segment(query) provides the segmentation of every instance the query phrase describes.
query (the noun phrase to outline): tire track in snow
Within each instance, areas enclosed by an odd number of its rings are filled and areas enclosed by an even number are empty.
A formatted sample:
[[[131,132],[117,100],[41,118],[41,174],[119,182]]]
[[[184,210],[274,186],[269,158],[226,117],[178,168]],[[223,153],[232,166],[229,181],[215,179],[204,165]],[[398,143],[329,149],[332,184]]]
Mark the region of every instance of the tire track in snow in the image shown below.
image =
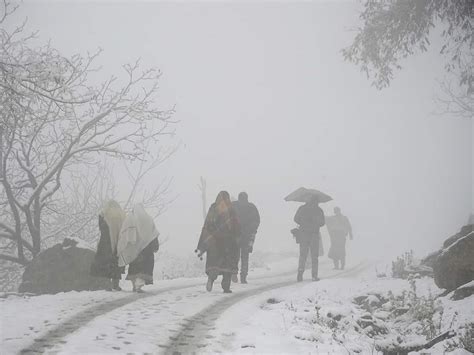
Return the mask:
[[[97,317],[101,316],[127,305],[133,302],[165,293],[195,287],[203,283],[201,281],[184,286],[171,286],[162,289],[141,294],[137,293],[111,301],[101,303],[86,309],[60,323],[43,335],[35,339],[29,346],[24,348],[19,351],[20,354],[43,353],[47,352],[54,347],[66,343],[63,339],[67,336],[79,330]]]
[[[233,294],[226,296],[221,300],[212,304],[188,319],[176,336],[170,337],[170,342],[164,347],[166,353],[175,355],[182,354],[193,354],[201,352],[209,351],[207,342],[216,339],[208,332],[215,329],[215,323],[219,318],[228,308],[249,297],[255,296],[261,293],[276,289],[293,285],[298,285],[295,280],[291,280],[257,287],[250,290]],[[366,268],[369,264],[365,261],[358,264],[353,267],[322,279],[340,278],[354,276]]]
[[[203,281],[197,281],[184,286],[172,286],[161,289],[140,294],[134,293],[128,296],[111,301],[104,302],[88,308],[72,316],[61,322],[44,334],[36,338],[26,347],[20,350],[18,354],[31,354],[38,353],[42,354],[46,352],[50,353],[54,353],[54,347],[66,344],[64,338],[81,329],[96,318],[107,314],[136,301],[170,292],[176,291],[203,285]],[[285,272],[275,276],[287,276],[295,272]],[[268,276],[260,276],[254,279],[263,279],[268,278]]]

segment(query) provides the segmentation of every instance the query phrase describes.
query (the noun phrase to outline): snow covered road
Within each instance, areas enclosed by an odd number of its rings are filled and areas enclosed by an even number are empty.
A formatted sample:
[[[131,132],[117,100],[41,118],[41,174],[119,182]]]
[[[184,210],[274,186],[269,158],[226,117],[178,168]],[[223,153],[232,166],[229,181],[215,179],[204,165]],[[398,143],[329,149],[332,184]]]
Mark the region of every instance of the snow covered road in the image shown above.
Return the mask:
[[[209,293],[204,290],[205,278],[181,279],[169,281],[160,281],[145,294],[133,294],[129,292],[111,292],[101,291],[48,295],[15,300],[3,300],[1,307],[2,312],[6,317],[2,319],[2,348],[5,354],[22,353],[146,353],[171,353],[214,352],[236,351],[227,346],[236,338],[233,330],[244,328],[245,319],[252,311],[250,306],[255,299],[264,297],[268,292],[286,288],[298,288],[310,282],[295,283],[295,271],[283,271],[255,274],[248,285],[233,284],[234,293],[227,295],[223,294],[217,281],[213,291]],[[322,284],[326,278],[340,278],[354,276],[368,265],[364,262],[343,272],[331,270],[329,264],[321,263]],[[20,311],[31,306],[36,308],[34,314]],[[6,324],[16,324],[7,329]]]

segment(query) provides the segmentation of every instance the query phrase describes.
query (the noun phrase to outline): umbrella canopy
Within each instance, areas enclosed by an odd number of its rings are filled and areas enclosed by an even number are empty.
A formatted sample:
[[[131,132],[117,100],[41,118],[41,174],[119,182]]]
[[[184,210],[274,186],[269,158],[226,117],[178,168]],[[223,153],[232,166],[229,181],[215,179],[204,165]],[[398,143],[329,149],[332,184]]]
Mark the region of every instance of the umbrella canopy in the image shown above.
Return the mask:
[[[322,203],[327,202],[332,200],[332,197],[322,192],[315,189],[309,189],[302,187],[301,187],[290,194],[286,197],[285,196],[285,201],[305,202],[303,203],[309,202],[312,198],[316,197],[319,203]]]

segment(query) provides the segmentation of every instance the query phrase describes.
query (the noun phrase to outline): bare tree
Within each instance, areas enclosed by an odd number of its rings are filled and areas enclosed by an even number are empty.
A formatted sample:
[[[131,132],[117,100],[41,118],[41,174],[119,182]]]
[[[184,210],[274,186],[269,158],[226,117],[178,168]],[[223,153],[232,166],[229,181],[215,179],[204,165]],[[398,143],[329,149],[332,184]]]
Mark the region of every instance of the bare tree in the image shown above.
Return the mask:
[[[207,211],[207,183],[205,179],[201,176],[200,179],[200,185],[198,185],[199,188],[201,192],[202,208],[203,217],[204,221],[206,219]]]
[[[98,85],[93,85],[89,77],[99,69],[92,67],[100,51],[85,56],[77,54],[71,57],[65,57],[50,45],[36,46],[35,35],[25,35],[25,26],[21,25],[10,31],[0,27],[0,183],[2,187],[0,191],[0,239],[8,242],[9,247],[0,254],[0,258],[25,265],[41,251],[45,223],[52,223],[51,215],[60,216],[60,211],[54,209],[61,191],[64,176],[97,164],[102,156],[145,162],[154,157],[147,149],[152,145],[160,145],[160,137],[174,133],[171,128],[173,110],[162,110],[156,107],[155,99],[161,72],[155,69],[140,70],[139,62],[123,66],[123,76],[113,77]],[[0,15],[0,21],[4,21],[12,10],[10,5],[4,1],[4,16]]]

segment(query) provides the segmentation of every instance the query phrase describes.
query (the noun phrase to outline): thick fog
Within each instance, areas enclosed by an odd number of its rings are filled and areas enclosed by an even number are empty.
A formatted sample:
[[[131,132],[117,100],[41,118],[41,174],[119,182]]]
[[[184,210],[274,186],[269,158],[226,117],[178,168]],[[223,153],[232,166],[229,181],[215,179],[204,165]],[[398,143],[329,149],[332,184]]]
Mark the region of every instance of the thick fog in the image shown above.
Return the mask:
[[[40,31],[39,36],[67,54],[91,52],[100,46],[104,51],[99,59],[106,74],[118,73],[122,64],[140,58],[145,66],[156,66],[163,71],[158,100],[163,108],[176,107],[176,136],[166,144],[180,144],[178,151],[145,182],[151,184],[165,177],[173,177],[171,194],[176,196],[174,203],[156,221],[161,234],[169,240],[162,246],[173,252],[185,254],[194,250],[203,223],[199,179],[202,175],[208,183],[208,204],[223,188],[236,198],[240,191],[248,192],[250,201],[259,207],[262,220],[255,246],[259,250],[297,250],[289,230],[294,227],[293,216],[299,204],[283,201],[285,196],[300,186],[315,188],[330,194],[335,201],[321,205],[328,215],[337,204],[353,223],[355,248],[367,253],[378,255],[412,249],[420,253],[430,252],[466,222],[473,209],[473,121],[441,114],[435,100],[444,71],[435,35],[429,52],[406,59],[389,88],[377,91],[355,65],[344,61],[341,50],[349,45],[354,37],[361,5],[357,2],[246,3],[230,2],[189,3],[141,2],[28,2],[23,3],[14,15],[16,19],[28,18],[28,29]]]

